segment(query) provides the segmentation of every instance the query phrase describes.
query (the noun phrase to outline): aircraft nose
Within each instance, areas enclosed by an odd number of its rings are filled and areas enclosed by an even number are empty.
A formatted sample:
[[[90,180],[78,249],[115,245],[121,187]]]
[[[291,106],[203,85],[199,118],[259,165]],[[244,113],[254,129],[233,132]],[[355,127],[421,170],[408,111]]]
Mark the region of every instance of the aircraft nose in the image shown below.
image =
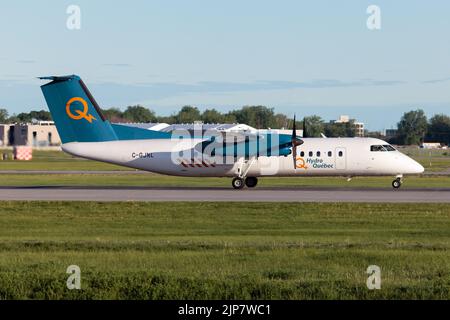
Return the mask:
[[[424,167],[419,163],[412,159],[411,160],[411,165],[410,163],[411,173],[417,174],[425,172],[424,171]]]
[[[421,164],[417,163],[417,168],[418,172],[416,173],[423,173],[424,172],[424,168]]]

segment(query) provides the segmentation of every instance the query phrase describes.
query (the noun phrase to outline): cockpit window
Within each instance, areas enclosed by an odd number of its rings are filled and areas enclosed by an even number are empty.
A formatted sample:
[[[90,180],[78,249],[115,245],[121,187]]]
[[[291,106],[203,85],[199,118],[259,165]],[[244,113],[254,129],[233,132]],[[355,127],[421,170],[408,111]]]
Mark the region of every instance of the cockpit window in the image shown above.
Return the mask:
[[[396,150],[393,146],[389,145],[383,145],[384,148],[388,151],[396,151]]]
[[[388,151],[381,145],[372,145],[370,150],[373,152],[384,151]]]
[[[381,152],[390,151],[396,151],[396,149],[390,145],[372,145],[370,148],[370,149],[372,152],[376,152],[381,151]]]

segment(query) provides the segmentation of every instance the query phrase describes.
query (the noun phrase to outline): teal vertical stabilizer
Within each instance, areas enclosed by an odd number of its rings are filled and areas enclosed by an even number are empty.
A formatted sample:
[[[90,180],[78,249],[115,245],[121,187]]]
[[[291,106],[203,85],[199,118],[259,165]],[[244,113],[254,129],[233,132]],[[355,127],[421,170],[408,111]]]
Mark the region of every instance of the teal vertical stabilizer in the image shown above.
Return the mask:
[[[117,140],[116,134],[110,123],[104,118],[98,105],[81,78],[75,75],[63,76],[40,77],[40,79],[51,80],[51,82],[41,86],[42,91],[57,128],[58,132],[63,143],[76,142],[93,142],[112,141]]]

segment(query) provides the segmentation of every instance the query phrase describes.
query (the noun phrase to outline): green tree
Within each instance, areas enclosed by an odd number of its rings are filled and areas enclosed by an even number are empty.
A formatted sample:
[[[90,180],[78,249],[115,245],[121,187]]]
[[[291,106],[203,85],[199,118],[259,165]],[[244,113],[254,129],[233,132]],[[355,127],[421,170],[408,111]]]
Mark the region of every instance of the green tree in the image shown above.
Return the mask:
[[[224,116],[219,112],[215,109],[208,109],[204,111],[201,116],[201,120],[205,123],[222,123],[224,120]]]
[[[183,106],[179,113],[175,116],[176,122],[179,123],[192,123],[195,121],[200,121],[201,119],[200,111],[196,107],[192,106]]]
[[[414,144],[419,145],[423,139],[427,130],[427,119],[423,110],[419,109],[417,110],[408,112],[403,115],[398,125],[398,136],[400,144],[408,145],[412,145]]]
[[[45,110],[42,110],[38,111],[31,111],[29,114],[31,118],[31,119],[35,119],[41,121],[51,121],[52,119],[52,117],[50,112]]]
[[[349,122],[341,123],[332,122],[324,124],[324,134],[328,137],[355,137],[356,133],[356,128],[354,122],[354,120],[350,120]]]
[[[263,128],[271,128],[276,126],[276,122],[274,113],[273,108],[269,108],[265,106],[244,106],[242,109],[233,111],[232,113],[235,117],[238,123],[243,123],[249,125],[258,129]]]
[[[324,134],[328,137],[345,137],[346,135],[345,128],[343,123],[335,123],[329,122],[324,125]]]
[[[132,122],[139,122],[143,123],[154,122],[156,121],[156,117],[153,111],[150,110],[140,105],[134,105],[136,106],[131,106],[127,107],[127,108],[123,114],[123,118]]]
[[[450,117],[446,115],[442,114],[437,114],[430,119],[427,131],[427,140],[435,142],[440,142],[449,145],[450,143]]]
[[[277,114],[275,114],[273,128],[281,129],[282,128],[289,128],[292,122],[293,121],[286,116],[286,115],[279,113]]]
[[[355,120],[353,119],[352,118],[349,122],[345,123],[346,138],[347,137],[355,137],[356,135],[356,131]]]
[[[176,123],[176,116],[174,115],[170,115],[172,116],[161,116],[157,117],[157,122],[159,123],[163,123],[172,124]]]
[[[51,121],[52,119],[50,112],[43,110],[37,111],[33,110],[28,113],[24,112],[11,116],[8,120],[8,122],[12,123],[17,122],[26,123],[30,123],[34,120],[41,121]]]
[[[124,118],[123,113],[120,109],[116,108],[111,108],[107,109],[101,110],[105,118],[109,120],[111,122],[124,122]]]
[[[364,136],[367,137],[375,138],[380,139],[382,139],[382,141],[385,137],[383,135],[380,131],[368,131],[367,128],[364,132]]]
[[[8,111],[6,109],[0,108],[0,123],[4,123],[7,122],[8,118],[9,114],[8,116]]]
[[[224,124],[225,123],[235,123],[237,122],[235,114],[233,112],[229,112],[223,115],[224,118],[223,119]]]
[[[16,117],[19,121],[17,122],[27,123],[31,122],[32,118],[30,114],[31,113],[19,113]]]
[[[12,124],[22,122],[18,119],[17,115],[13,114],[13,115],[9,117],[6,121],[6,123],[8,123]]]
[[[301,127],[304,131],[304,135],[308,137],[320,137],[322,132],[323,134],[324,132],[324,121],[320,118],[322,117],[315,115],[310,116],[304,117],[304,122],[306,125],[306,132],[304,127],[303,129],[303,122]]]

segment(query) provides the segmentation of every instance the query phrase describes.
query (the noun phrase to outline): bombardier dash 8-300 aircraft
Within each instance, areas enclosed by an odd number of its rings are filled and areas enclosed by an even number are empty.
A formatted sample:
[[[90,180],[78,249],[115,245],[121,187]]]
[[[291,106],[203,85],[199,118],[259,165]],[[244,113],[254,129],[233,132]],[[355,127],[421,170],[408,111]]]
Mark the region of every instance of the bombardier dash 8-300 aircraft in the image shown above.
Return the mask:
[[[393,188],[400,188],[404,174],[417,174],[425,171],[422,166],[384,141],[372,138],[310,138],[297,136],[294,119],[292,134],[282,134],[269,130],[258,130],[254,132],[205,132],[201,129],[196,132],[178,132],[172,133],[155,131],[118,124],[111,123],[104,118],[98,105],[82,80],[77,75],[53,76],[39,78],[51,81],[41,86],[45,98],[62,141],[62,149],[69,154],[85,158],[168,175],[207,177],[233,177],[232,186],[238,190],[246,186],[250,188],[257,186],[258,177],[267,176],[341,176],[349,178],[356,176],[395,176],[392,184]]]

